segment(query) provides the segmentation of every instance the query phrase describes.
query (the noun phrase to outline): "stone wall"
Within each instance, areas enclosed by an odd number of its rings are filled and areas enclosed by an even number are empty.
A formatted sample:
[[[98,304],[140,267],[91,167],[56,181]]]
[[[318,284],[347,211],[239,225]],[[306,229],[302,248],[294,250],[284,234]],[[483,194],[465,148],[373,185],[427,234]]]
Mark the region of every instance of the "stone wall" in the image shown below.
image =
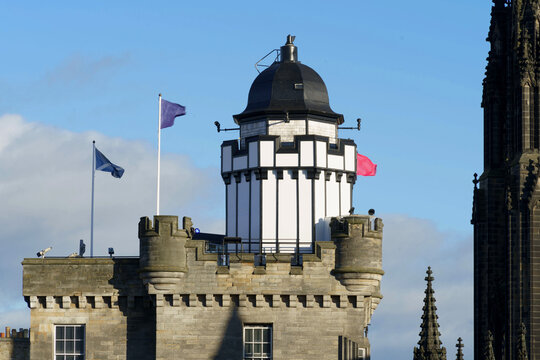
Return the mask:
[[[30,359],[30,355],[29,351],[30,347],[29,338],[0,338],[0,360],[26,360]]]
[[[290,254],[267,254],[265,266],[255,266],[253,254],[230,254],[229,266],[220,266],[217,261],[218,255],[205,252],[204,240],[189,240],[190,221],[184,221],[183,229],[179,229],[177,217],[163,216],[155,219],[154,224],[146,218],[141,219],[139,230],[143,253],[141,258],[65,258],[25,259],[23,263],[23,294],[31,310],[31,358],[36,359],[52,358],[54,350],[54,325],[83,324],[86,330],[86,359],[219,359],[235,359],[243,357],[243,325],[262,324],[273,326],[273,359],[288,359],[337,358],[340,338],[347,338],[369,351],[369,342],[364,336],[364,330],[381,298],[379,285],[382,274],[379,263],[348,267],[348,258],[340,256],[340,269],[336,268],[336,246],[341,248],[349,236],[364,244],[347,243],[348,251],[377,252],[382,240],[382,222],[376,220],[373,228],[368,217],[348,217],[343,221],[334,224],[340,240],[316,242],[314,254],[304,254],[302,266],[292,266]],[[184,271],[160,263],[163,257],[152,257],[161,243],[179,247],[175,254]],[[155,259],[151,266],[144,259]],[[336,278],[335,270],[341,270],[340,276]]]
[[[81,303],[77,304],[71,303],[65,308],[56,301],[46,307],[39,305],[31,310],[31,332],[30,336],[31,350],[31,359],[53,359],[55,325],[84,325],[86,334],[85,354],[87,360],[148,359],[155,351],[155,320],[153,304],[142,297],[134,297],[130,298],[122,296],[109,301],[105,297],[105,301]]]
[[[175,354],[182,353],[182,359],[241,359],[243,355],[243,325],[260,324],[271,324],[273,335],[273,359],[337,359],[339,338],[345,334],[357,340],[364,348],[369,348],[369,343],[363,336],[364,315],[362,305],[354,303],[353,299],[325,296],[252,295],[240,297],[213,297],[199,296],[178,301],[165,301],[163,305],[156,308],[157,328],[157,350],[156,359],[173,359]]]

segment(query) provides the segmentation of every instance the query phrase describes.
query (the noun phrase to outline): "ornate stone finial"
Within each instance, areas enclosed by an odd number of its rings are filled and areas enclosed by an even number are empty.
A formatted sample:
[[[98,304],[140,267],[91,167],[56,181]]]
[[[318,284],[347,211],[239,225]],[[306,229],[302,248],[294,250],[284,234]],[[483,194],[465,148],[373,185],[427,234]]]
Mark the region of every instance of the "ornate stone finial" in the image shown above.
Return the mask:
[[[474,185],[475,190],[476,189],[478,188],[477,185],[479,182],[478,178],[478,174],[476,173],[474,173],[474,179],[472,181]]]
[[[420,337],[419,346],[414,348],[414,360],[422,360],[426,359],[433,360],[446,360],[446,349],[443,347],[439,337],[440,337],[438,318],[436,314],[437,309],[435,305],[434,291],[432,287],[432,281],[434,281],[433,274],[431,267],[428,267],[426,280],[427,282],[427,288],[426,286],[421,328]]]
[[[484,344],[484,357],[483,355],[484,360],[495,360],[495,357],[493,347],[493,337],[492,332],[488,330],[486,337],[485,335]]]
[[[517,352],[517,359],[520,360],[528,360],[527,343],[526,336],[527,332],[526,327],[522,322],[520,328],[518,335]]]
[[[463,352],[462,349],[464,346],[462,343],[462,339],[460,336],[457,340],[458,342],[456,345],[457,349],[456,360],[464,360]]]

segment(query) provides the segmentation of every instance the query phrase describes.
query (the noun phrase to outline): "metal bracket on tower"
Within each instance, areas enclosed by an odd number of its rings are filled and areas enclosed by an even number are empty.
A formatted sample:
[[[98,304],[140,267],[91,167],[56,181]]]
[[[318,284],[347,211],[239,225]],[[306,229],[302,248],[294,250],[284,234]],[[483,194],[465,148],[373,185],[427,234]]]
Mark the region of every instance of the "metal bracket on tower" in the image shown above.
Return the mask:
[[[361,129],[361,118],[357,118],[357,126],[355,127],[338,127],[339,130],[345,130],[343,129],[352,130],[356,130],[360,131]]]
[[[239,128],[227,128],[221,129],[221,124],[217,121],[215,121],[214,124],[216,126],[217,130],[218,133],[222,131],[237,131],[241,129]]]

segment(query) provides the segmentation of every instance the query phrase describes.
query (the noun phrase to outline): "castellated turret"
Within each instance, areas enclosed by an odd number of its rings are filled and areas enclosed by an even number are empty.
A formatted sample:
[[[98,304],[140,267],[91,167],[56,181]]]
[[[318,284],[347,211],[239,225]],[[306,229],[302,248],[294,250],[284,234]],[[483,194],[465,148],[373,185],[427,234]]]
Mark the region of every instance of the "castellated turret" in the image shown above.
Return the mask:
[[[382,232],[383,224],[381,219],[370,216],[353,215],[340,218],[333,218],[331,223],[332,235],[332,239],[336,246],[336,256],[334,273],[339,280],[349,291],[358,292],[366,292],[375,294],[380,292],[380,282],[384,272],[382,268]]]
[[[356,178],[356,144],[351,140],[338,138],[338,128],[344,117],[331,110],[325,84],[316,72],[298,61],[298,50],[289,36],[279,59],[259,75],[252,84],[246,109],[233,117],[240,127],[240,139],[224,141],[221,148],[221,175],[225,184],[226,234],[210,234],[197,231],[190,218],[184,217],[180,224],[177,216],[141,217],[139,224],[140,253],[138,257],[74,258],[55,258],[25,259],[23,263],[23,294],[31,310],[31,359],[48,359],[80,355],[90,359],[335,359],[370,359],[370,350],[367,329],[374,311],[382,299],[380,284],[382,274],[382,220],[368,215],[352,215],[352,193]]]
[[[178,229],[178,217],[174,216],[156,216],[154,219],[154,226],[148,217],[141,217],[139,224],[140,254],[139,262],[141,278],[151,293],[170,289],[173,285],[177,284],[187,270],[185,245],[191,226],[191,222],[189,218],[184,218],[184,229]]]

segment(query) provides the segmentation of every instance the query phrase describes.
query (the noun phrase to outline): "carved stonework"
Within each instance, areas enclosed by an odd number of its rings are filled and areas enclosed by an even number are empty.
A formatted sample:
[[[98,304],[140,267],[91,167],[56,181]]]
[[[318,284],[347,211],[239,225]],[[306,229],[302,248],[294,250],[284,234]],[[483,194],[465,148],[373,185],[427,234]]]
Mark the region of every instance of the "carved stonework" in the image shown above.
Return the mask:
[[[473,212],[474,236],[474,305],[475,321],[474,348],[475,360],[497,360],[540,359],[540,342],[525,343],[533,336],[518,339],[519,322],[524,321],[529,330],[539,328],[540,322],[535,314],[540,312],[540,304],[531,300],[540,298],[540,286],[534,286],[534,272],[540,264],[536,247],[540,242],[540,185],[538,181],[540,174],[540,83],[540,0],[493,0],[488,38],[490,48],[483,87],[482,106],[484,110],[484,168],[479,180],[478,189],[474,189]]]
[[[517,360],[528,360],[527,342],[526,337],[527,332],[526,329],[525,325],[521,322],[520,330],[518,335],[517,356]]]
[[[438,319],[436,312],[437,309],[435,305],[434,291],[432,285],[433,278],[431,268],[428,267],[426,280],[427,284],[425,295],[420,335],[419,346],[414,348],[413,357],[414,360],[446,360],[446,349],[441,345]]]

